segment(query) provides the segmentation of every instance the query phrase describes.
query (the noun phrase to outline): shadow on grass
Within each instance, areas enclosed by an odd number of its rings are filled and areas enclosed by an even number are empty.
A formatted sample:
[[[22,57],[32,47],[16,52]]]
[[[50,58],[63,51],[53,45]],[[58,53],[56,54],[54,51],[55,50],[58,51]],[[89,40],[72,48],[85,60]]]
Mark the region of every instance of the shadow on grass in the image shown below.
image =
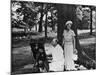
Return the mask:
[[[20,68],[24,68],[22,67],[29,64],[33,64],[33,59],[32,55],[28,50],[27,53],[29,54],[24,54],[27,52],[23,50],[22,53],[20,50],[18,54],[12,54],[12,62],[11,60],[12,66],[12,73],[22,74],[33,73],[33,70],[31,69],[22,69]],[[28,40],[27,39],[21,40],[16,40],[18,41],[13,40],[12,43],[12,50],[13,52],[13,48],[18,48],[21,47],[19,48],[23,47],[30,46],[28,45],[32,42],[38,42],[36,41],[44,43],[47,42],[51,42],[52,38],[50,37],[46,39],[45,38],[45,37],[41,38],[40,38]],[[81,45],[82,49],[84,49],[85,53],[91,58],[95,60],[97,59],[95,59],[96,57],[96,53],[95,55],[96,51],[96,47],[94,46],[97,44],[91,44],[87,45],[83,46],[85,45]],[[81,39],[90,38],[95,37],[95,33],[93,31],[93,35],[91,35],[88,33],[84,33],[80,34],[78,38]]]
[[[12,72],[17,71],[25,65],[30,64],[34,63],[33,62],[33,59],[31,54],[27,55],[19,54],[12,54],[12,61],[11,59],[12,66],[11,64],[12,68],[11,66],[12,70]]]
[[[87,55],[94,60],[96,60],[96,44],[89,44],[91,45],[87,45],[83,46],[85,45],[81,46]]]
[[[29,40],[23,40],[13,41],[12,46],[12,53],[11,58],[12,56],[11,64],[12,72],[16,72],[14,73],[19,72],[20,72],[21,68],[22,68],[26,65],[35,63],[34,62],[33,57],[30,49],[26,50],[28,51],[24,50],[24,47],[29,47],[29,44],[32,42],[40,42],[45,43],[46,42],[50,43],[52,39],[51,37],[47,37],[49,38],[44,39],[46,38],[33,39]],[[25,70],[24,72],[26,73]],[[23,70],[22,69],[22,71],[23,71]]]

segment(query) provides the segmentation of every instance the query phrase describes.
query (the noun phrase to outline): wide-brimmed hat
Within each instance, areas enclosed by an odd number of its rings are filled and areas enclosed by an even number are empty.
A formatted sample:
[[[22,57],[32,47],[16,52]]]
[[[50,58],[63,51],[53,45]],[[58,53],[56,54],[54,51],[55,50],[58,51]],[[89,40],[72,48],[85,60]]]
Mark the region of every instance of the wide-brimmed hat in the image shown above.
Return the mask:
[[[73,22],[72,21],[68,21],[64,24],[68,25],[69,24],[73,24]]]

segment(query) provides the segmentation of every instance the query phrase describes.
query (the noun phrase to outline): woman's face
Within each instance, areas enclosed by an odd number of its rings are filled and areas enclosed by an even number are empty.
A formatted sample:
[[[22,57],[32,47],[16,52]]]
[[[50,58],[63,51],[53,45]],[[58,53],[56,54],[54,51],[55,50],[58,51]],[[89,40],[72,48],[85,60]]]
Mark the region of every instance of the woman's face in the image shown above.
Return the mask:
[[[70,24],[66,24],[68,25],[66,26],[68,30],[70,29],[72,24],[68,23]]]

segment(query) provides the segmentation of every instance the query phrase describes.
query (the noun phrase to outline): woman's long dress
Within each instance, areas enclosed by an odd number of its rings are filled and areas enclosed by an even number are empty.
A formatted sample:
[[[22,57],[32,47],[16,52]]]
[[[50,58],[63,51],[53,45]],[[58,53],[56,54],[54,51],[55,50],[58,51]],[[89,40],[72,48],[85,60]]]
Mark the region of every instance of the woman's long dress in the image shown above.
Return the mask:
[[[75,66],[73,58],[73,42],[72,44],[73,38],[72,37],[76,35],[74,34],[73,30],[69,30],[69,31],[64,30],[63,37],[64,35],[64,49],[65,63],[65,69],[68,70],[74,70],[75,68]]]

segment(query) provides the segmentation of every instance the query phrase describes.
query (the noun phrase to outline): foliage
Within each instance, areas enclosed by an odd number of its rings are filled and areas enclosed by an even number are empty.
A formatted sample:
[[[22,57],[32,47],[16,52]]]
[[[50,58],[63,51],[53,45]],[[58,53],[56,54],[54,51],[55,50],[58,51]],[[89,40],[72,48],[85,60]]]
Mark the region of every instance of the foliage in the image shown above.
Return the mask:
[[[34,3],[32,2],[28,2],[16,1],[12,1],[12,13],[11,11],[12,25],[14,27],[21,27],[22,24],[25,28],[26,27],[30,28],[35,25],[36,15],[37,17],[36,13],[37,15],[37,12],[34,7]]]

